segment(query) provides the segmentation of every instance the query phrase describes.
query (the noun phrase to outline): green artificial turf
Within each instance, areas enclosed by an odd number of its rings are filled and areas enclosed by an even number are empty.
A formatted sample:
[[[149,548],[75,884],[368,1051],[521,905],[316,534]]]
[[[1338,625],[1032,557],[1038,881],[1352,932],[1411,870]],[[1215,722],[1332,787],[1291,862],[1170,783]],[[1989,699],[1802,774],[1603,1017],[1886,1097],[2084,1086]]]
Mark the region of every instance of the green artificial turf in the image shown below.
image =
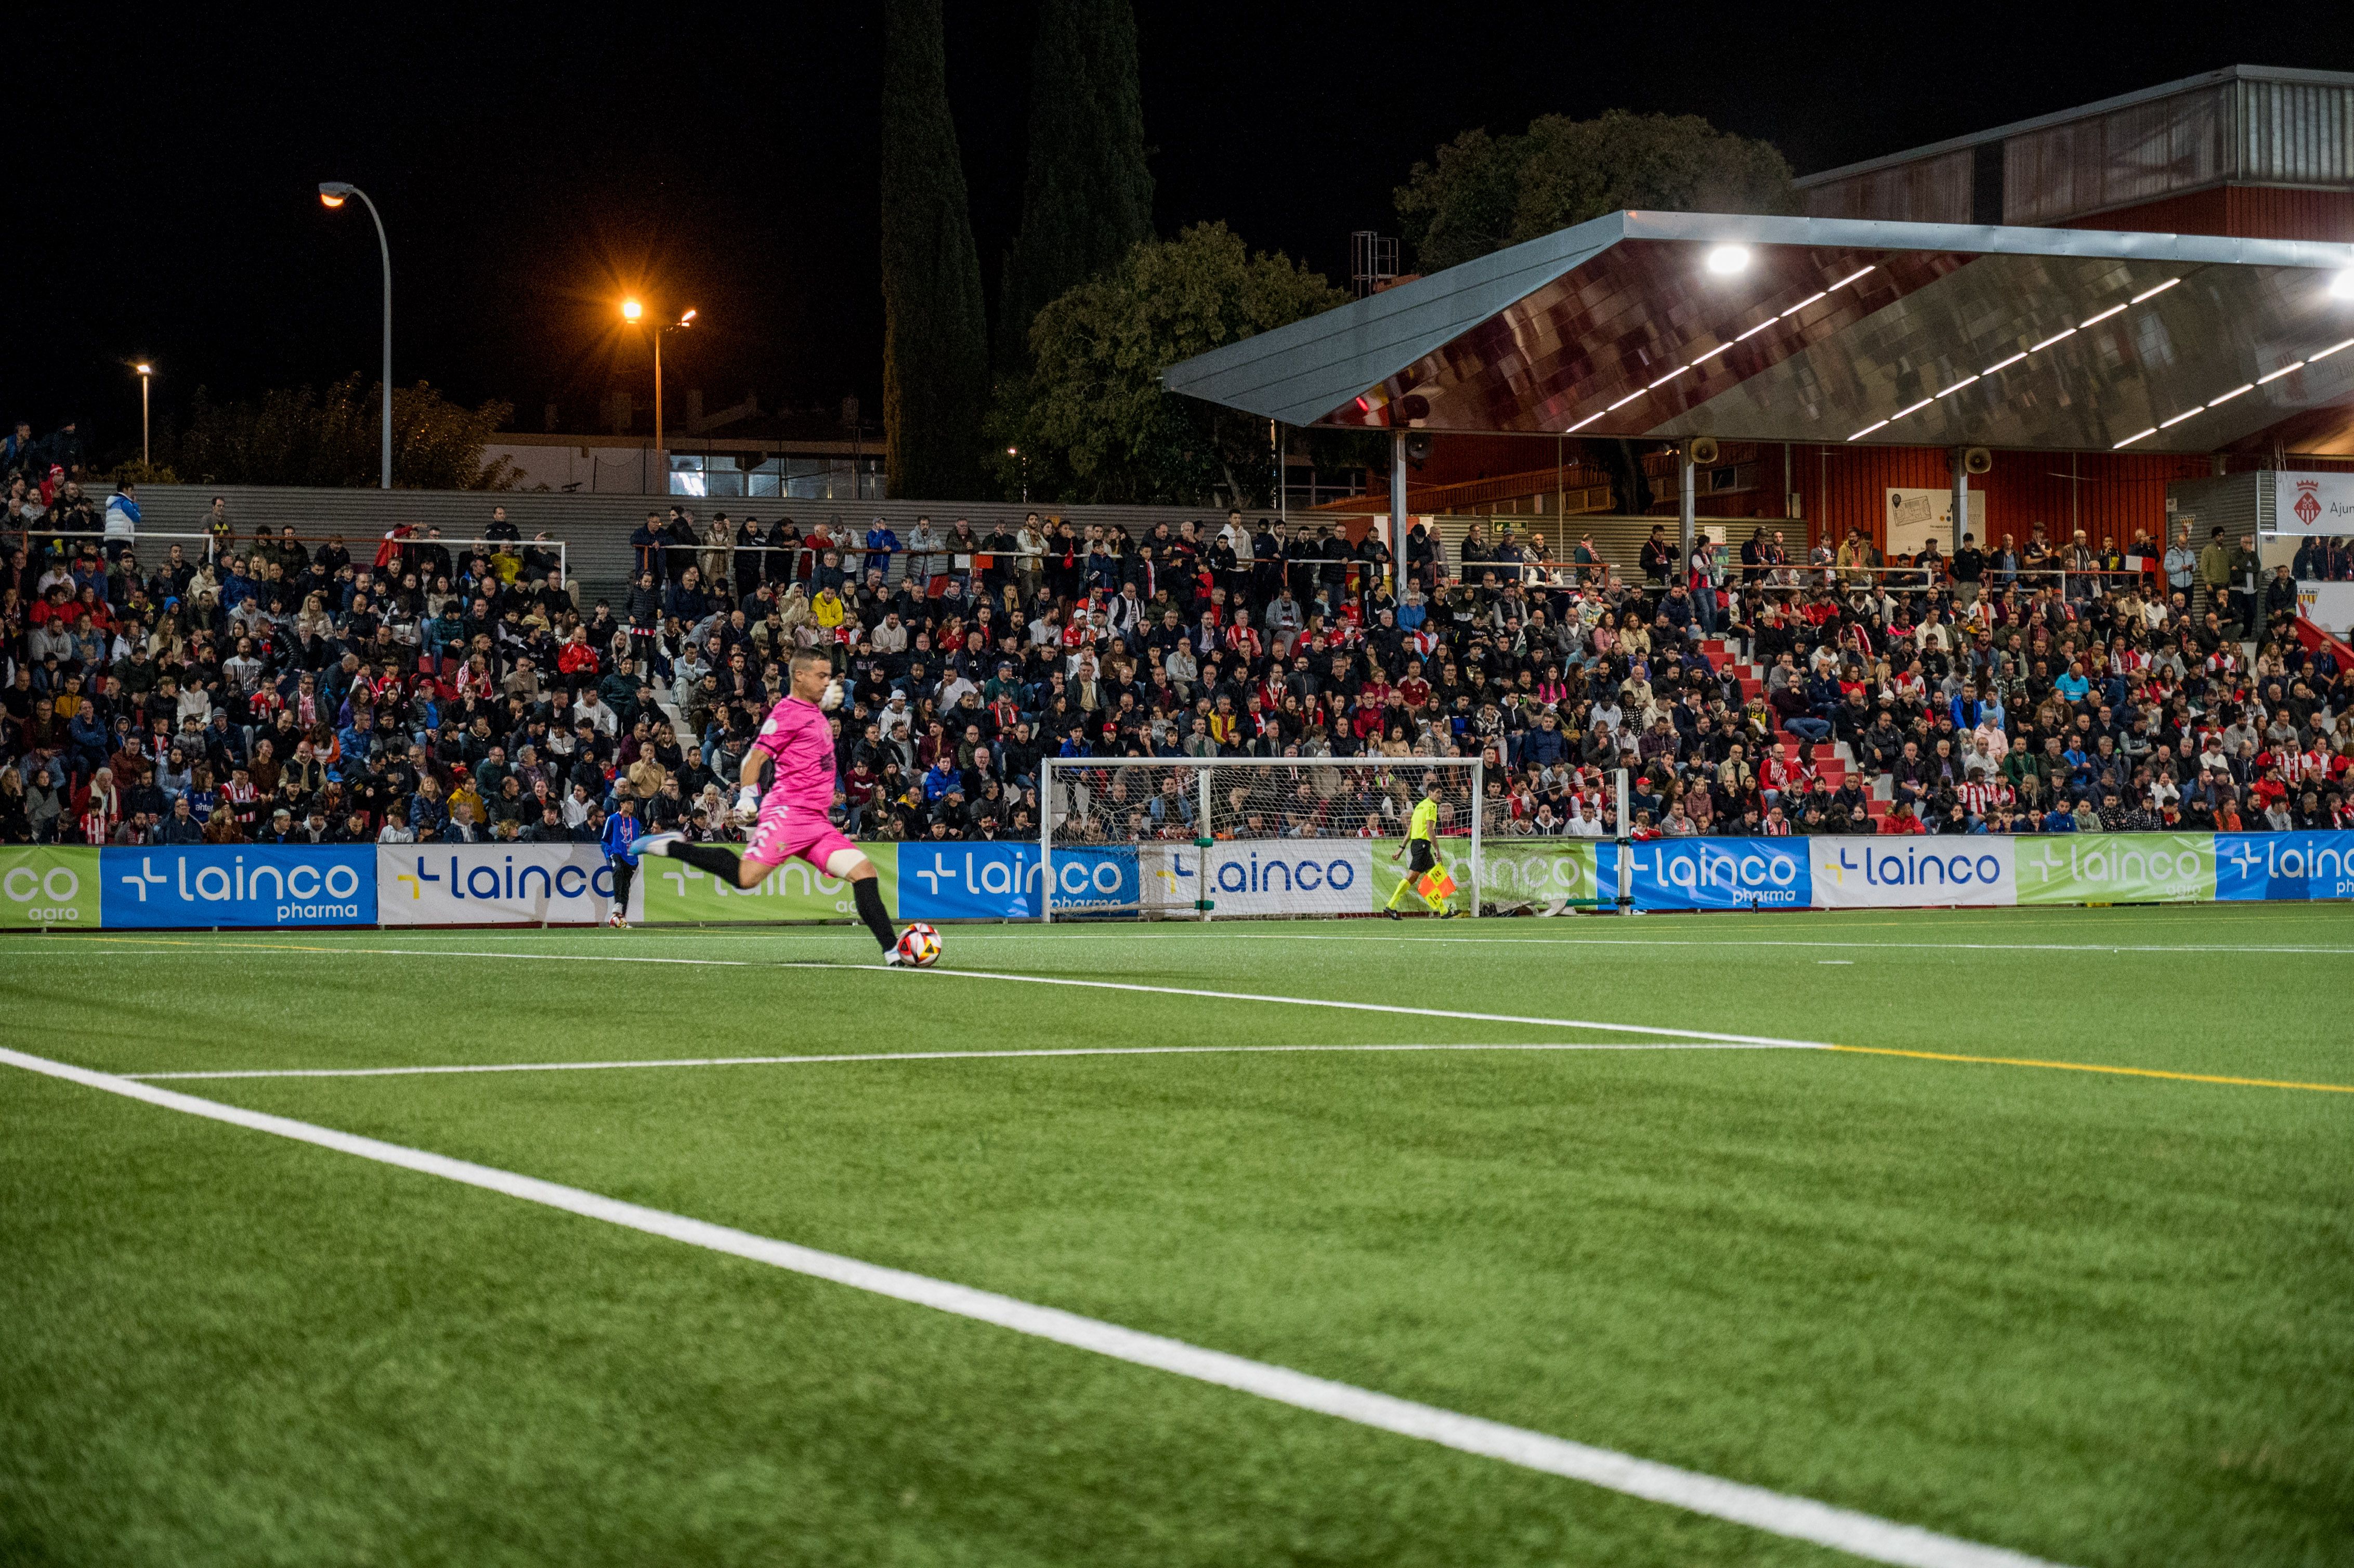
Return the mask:
[[[2354,1095],[1817,1051],[1147,1055],[175,1082],[166,1087],[493,1165],[2073,1564],[2354,1563]],[[0,1562],[55,1563],[1800,1563],[1840,1555],[333,1152],[0,1067]],[[2354,1086],[2344,1027],[2354,908],[2275,906],[949,931],[943,968]],[[767,930],[27,937],[0,945],[8,1045],[114,1073],[1072,1046],[1599,1041],[1591,1029],[779,964],[872,960],[858,932]],[[568,961],[560,955],[738,960],[724,966]]]

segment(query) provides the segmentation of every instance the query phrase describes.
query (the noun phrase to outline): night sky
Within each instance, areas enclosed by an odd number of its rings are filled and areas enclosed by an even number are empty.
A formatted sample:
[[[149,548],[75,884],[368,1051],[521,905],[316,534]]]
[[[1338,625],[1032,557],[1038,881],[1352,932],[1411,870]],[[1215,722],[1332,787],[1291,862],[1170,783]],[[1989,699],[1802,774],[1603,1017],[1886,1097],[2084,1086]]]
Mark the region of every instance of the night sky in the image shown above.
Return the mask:
[[[871,5],[509,9],[505,13],[317,9],[290,27],[249,26],[228,12],[123,13],[46,6],[12,26],[11,149],[17,221],[5,245],[9,349],[0,359],[0,418],[80,417],[104,452],[136,444],[138,392],[125,361],[153,356],[159,413],[179,407],[198,384],[234,396],[377,367],[376,238],[361,209],[322,210],[317,181],[353,180],[383,208],[394,253],[397,380],[429,379],[463,400],[512,399],[518,429],[539,429],[546,399],[562,403],[566,429],[588,429],[609,384],[652,391],[642,340],[622,337],[611,312],[625,285],[701,313],[699,331],[664,352],[672,396],[700,386],[714,408],[745,393],[832,407],[854,391],[878,417],[882,321],[876,271],[878,13]],[[1515,131],[1537,112],[1686,111],[1779,145],[1800,175],[2234,63],[2354,69],[2354,29],[2316,30],[2312,7],[1939,7],[1937,37],[1915,35],[1929,8],[1458,6],[1139,0],[1145,113],[1161,231],[1214,217],[1345,282],[1352,228],[1397,229],[1389,195],[1415,160],[1469,125]],[[988,291],[1019,215],[1034,3],[949,1],[950,79]]]

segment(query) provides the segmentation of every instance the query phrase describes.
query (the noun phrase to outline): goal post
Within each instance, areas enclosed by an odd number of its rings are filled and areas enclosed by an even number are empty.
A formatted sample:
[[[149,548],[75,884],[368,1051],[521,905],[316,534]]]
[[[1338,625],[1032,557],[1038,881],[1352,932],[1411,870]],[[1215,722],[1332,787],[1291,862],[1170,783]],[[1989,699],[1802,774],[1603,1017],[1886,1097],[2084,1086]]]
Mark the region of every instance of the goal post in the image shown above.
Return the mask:
[[[1439,856],[1458,886],[1446,902],[1461,913],[1478,914],[1485,780],[1480,758],[1052,758],[1042,760],[1038,919],[1120,916],[1154,919],[1325,917],[1376,913],[1403,869],[1391,856],[1406,835],[1410,814],[1428,781],[1437,784]]]

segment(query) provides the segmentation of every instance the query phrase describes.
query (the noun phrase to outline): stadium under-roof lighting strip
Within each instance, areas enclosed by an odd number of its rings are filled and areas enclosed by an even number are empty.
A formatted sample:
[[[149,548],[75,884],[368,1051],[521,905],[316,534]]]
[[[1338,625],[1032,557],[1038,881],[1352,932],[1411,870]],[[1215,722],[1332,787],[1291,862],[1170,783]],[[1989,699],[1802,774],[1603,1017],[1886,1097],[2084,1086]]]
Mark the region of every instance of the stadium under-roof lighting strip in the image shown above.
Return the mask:
[[[2203,404],[2197,404],[2113,445],[2113,450],[2121,450],[2159,431],[2179,424],[2255,388],[2354,346],[2354,337],[2349,337],[2268,373],[2254,381],[2239,386]]]
[[[1885,428],[1976,382],[2005,371],[2034,355],[2085,330],[2099,324],[2168,291],[2182,280],[2175,276],[2120,302],[2101,311],[2083,322],[2055,334],[1979,371],[1954,382],[1939,391],[1850,435],[1846,440],[1852,442]],[[2145,436],[2162,427],[2153,427]]]
[[[1575,433],[1728,351],[1731,347],[1854,282],[1877,269],[1874,263],[1855,270],[1823,290],[1775,314],[1769,316],[1734,337],[1593,414],[1567,428],[1564,433]]]

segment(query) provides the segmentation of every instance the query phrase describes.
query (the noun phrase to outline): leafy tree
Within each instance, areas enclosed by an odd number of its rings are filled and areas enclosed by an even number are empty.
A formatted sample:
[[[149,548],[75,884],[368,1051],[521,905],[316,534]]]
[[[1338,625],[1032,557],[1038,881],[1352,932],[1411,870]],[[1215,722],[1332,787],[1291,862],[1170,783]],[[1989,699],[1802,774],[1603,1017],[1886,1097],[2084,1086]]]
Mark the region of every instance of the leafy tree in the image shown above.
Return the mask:
[[[268,391],[256,402],[216,402],[206,388],[198,387],[172,467],[193,482],[272,484],[323,487],[373,486],[380,481],[382,389],[355,373],[319,391],[308,387]],[[394,482],[402,489],[504,490],[514,487],[514,471],[506,459],[485,464],[482,455],[487,441],[513,415],[513,404],[491,400],[472,410],[452,402],[425,382],[394,389]]]
[[[1002,383],[991,427],[1000,482],[1011,494],[1020,482],[1021,461],[1002,454],[1009,444],[1026,455],[1029,487],[1037,499],[1117,503],[1202,501],[1218,484],[1237,499],[1255,499],[1266,491],[1269,430],[1262,418],[1164,392],[1159,376],[1172,364],[1346,302],[1347,294],[1279,253],[1253,253],[1221,222],[1186,228],[1172,240],[1138,243],[1111,270],[1076,285],[1041,310],[1031,330],[1032,373]]]
[[[987,333],[980,271],[959,147],[947,95],[941,0],[885,0],[882,139],[881,277],[885,310],[884,405],[889,482],[896,495],[936,500],[971,499],[981,486],[981,428],[988,399]]]
[[[1788,164],[1770,143],[1720,132],[1697,116],[1639,115],[1616,110],[1586,122],[1553,115],[1539,117],[1519,136],[1470,130],[1437,150],[1436,164],[1418,162],[1394,196],[1406,238],[1421,270],[1432,271],[1623,208],[1777,214],[1799,210]]]
[[[1146,164],[1134,15],[1129,0],[1044,0],[1034,57],[1023,227],[1005,260],[997,338],[999,366],[1015,371],[1026,366],[1029,328],[1042,308],[1074,285],[1116,264],[1133,244],[1150,238],[1154,183]]]

